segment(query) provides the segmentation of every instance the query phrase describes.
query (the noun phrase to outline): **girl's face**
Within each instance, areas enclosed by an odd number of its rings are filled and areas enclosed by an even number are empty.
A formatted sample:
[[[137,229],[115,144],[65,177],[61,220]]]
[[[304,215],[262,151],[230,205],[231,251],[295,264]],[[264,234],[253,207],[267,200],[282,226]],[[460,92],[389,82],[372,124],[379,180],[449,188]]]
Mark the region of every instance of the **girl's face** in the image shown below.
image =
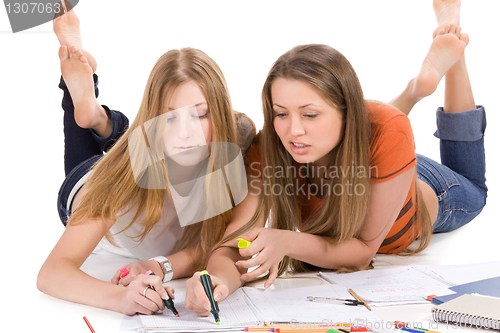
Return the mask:
[[[198,84],[194,81],[188,81],[177,87],[172,96],[170,101],[169,108],[163,116],[166,120],[162,139],[166,155],[177,163],[184,166],[192,166],[197,164],[204,160],[209,155],[209,150],[208,146],[211,141],[212,131],[212,125],[209,108],[204,93]]]
[[[297,163],[309,163],[314,162],[321,166],[328,165],[334,148],[338,145],[344,134],[344,120],[342,115],[332,103],[326,99],[320,91],[308,83],[293,79],[277,78],[271,86],[271,91],[274,114],[274,128],[283,145]]]

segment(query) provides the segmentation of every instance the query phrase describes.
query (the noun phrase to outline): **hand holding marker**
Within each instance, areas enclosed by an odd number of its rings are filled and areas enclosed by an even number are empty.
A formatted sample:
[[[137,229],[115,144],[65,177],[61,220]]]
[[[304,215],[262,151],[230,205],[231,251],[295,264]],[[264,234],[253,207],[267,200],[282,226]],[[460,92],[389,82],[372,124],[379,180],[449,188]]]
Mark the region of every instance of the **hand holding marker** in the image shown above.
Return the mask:
[[[211,309],[210,311],[213,315],[217,325],[220,325],[219,312],[219,308],[217,303],[214,298],[213,291],[213,287],[212,282],[210,276],[206,270],[205,270],[201,272],[200,273],[200,279],[206,294],[209,300],[211,305]]]
[[[166,307],[171,310],[176,317],[179,317],[178,311],[176,309],[174,305],[173,300],[169,297],[167,300],[163,299],[162,299]],[[151,275],[156,275],[151,271],[146,272],[146,274]],[[154,289],[152,286],[151,288],[154,290]],[[168,293],[167,294],[168,296]]]
[[[206,294],[209,300],[211,305],[211,309],[210,311],[213,315],[215,320],[218,325],[220,324],[219,314],[219,310],[218,305],[214,298],[213,293],[213,287],[209,273],[205,270],[200,273],[200,278]],[[251,242],[247,241],[243,239],[239,238],[238,241],[238,248],[242,249],[247,248],[251,245]]]

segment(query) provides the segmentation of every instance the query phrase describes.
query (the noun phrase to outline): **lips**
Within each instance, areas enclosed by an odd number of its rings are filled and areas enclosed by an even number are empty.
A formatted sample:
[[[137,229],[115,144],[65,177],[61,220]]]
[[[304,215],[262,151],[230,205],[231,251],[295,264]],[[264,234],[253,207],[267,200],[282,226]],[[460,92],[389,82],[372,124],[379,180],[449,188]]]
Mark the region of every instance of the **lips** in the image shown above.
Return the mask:
[[[184,146],[182,147],[175,147],[175,149],[181,152],[185,152],[193,150],[199,147],[197,146]]]
[[[289,146],[292,152],[299,155],[307,153],[311,146],[303,142],[291,141]]]

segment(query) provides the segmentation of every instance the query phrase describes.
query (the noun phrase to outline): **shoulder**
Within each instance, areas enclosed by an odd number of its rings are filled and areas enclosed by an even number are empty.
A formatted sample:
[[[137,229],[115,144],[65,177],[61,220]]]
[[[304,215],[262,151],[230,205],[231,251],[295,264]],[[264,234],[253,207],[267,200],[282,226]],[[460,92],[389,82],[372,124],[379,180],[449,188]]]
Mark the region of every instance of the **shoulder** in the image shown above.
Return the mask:
[[[414,143],[413,132],[409,118],[399,110],[387,104],[370,101],[367,104],[367,110],[371,128],[371,146],[383,143],[384,142],[403,138],[410,142],[413,147]]]
[[[367,111],[369,116],[371,128],[370,151],[370,165],[377,168],[377,175],[372,177],[372,181],[377,182],[386,181],[398,175],[407,170],[416,164],[415,144],[412,129],[408,117],[397,109],[389,105],[378,102],[367,102]]]
[[[244,155],[248,150],[254,140],[256,133],[256,128],[254,122],[245,114],[240,112],[234,111],[238,137],[238,144],[242,150]]]
[[[260,132],[254,137],[252,142],[246,154],[245,159],[245,164],[247,175],[261,177],[261,173],[263,166],[262,167],[261,149],[262,149],[261,145],[262,131],[258,131]]]
[[[407,116],[396,108],[388,104],[376,101],[367,101],[367,110],[368,116],[372,129],[381,130],[388,127],[393,128],[408,129],[406,128],[411,124]]]

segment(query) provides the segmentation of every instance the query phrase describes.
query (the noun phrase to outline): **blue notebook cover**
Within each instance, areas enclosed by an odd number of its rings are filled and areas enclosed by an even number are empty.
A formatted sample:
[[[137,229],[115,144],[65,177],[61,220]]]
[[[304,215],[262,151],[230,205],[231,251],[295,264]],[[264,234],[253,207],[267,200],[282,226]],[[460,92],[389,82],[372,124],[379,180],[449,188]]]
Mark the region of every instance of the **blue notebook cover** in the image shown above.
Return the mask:
[[[458,297],[464,294],[471,294],[476,293],[481,295],[488,296],[500,297],[500,276],[497,277],[481,280],[476,281],[448,288],[456,292],[455,294],[441,296],[433,298],[432,301],[438,304],[443,303]]]

